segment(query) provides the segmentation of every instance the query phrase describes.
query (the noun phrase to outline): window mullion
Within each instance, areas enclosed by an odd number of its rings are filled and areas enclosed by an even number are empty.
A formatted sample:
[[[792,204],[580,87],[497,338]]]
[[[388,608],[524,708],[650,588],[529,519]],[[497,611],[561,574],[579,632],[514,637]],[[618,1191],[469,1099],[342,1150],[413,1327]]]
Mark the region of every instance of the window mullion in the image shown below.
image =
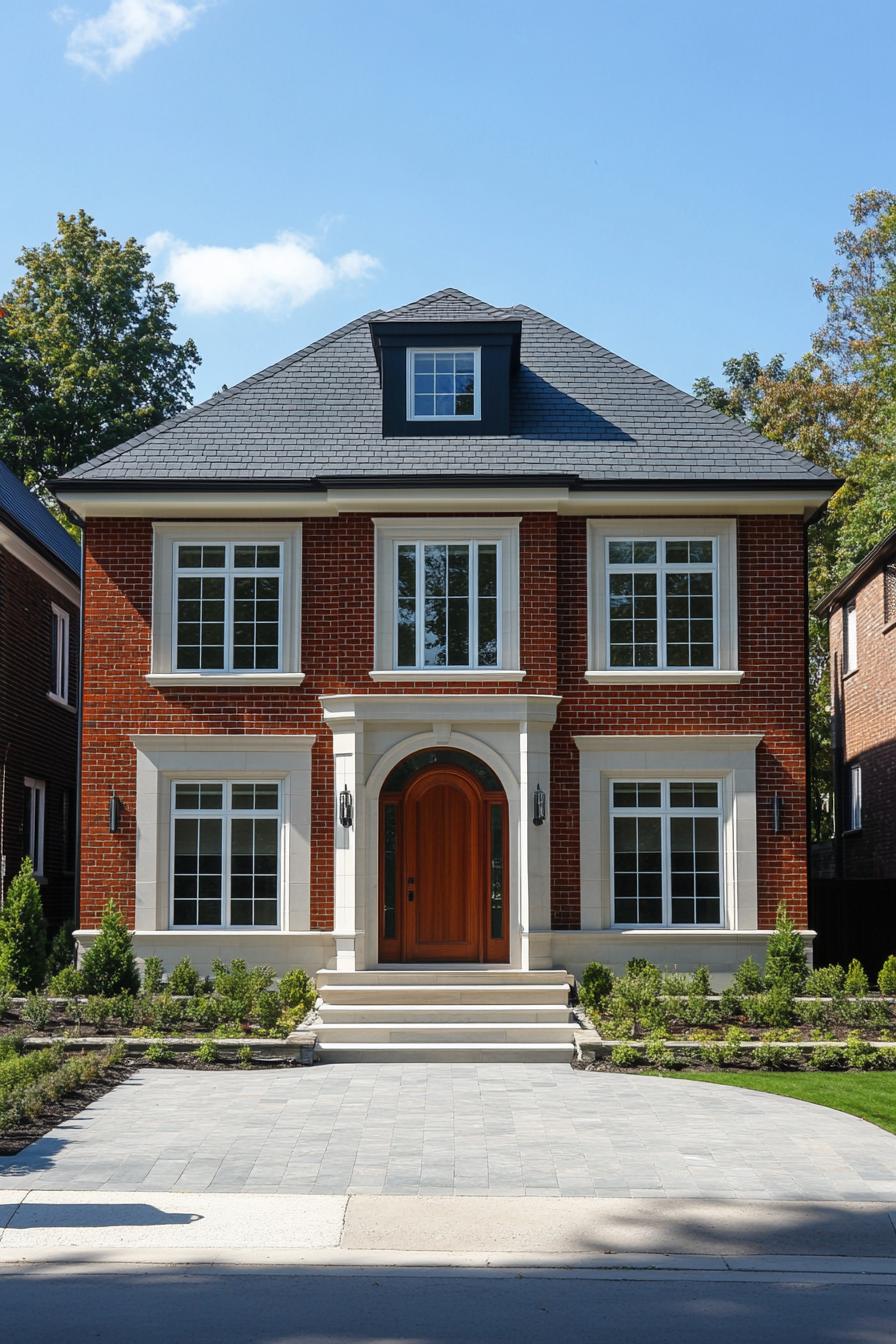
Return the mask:
[[[416,626],[415,630],[416,664],[417,668],[423,668],[424,649],[423,630],[424,602],[424,542],[417,542],[415,548],[416,559],[415,564],[416,572],[415,576],[416,608]]]
[[[225,653],[224,664],[226,672],[232,672],[234,668],[233,633],[234,571],[234,543],[226,543],[225,552],[224,585],[224,623]]]
[[[231,846],[230,833],[232,810],[232,782],[225,782],[222,792],[222,825],[221,829],[222,843],[222,860],[221,864],[222,878],[222,925],[226,928],[231,927],[230,890],[230,852]]]
[[[666,538],[657,538],[657,545],[657,586],[658,650],[657,667],[665,670],[668,665],[666,605],[666,565],[665,561],[666,545]]]
[[[669,780],[661,780],[661,799],[662,815],[661,836],[662,852],[661,856],[662,870],[663,914],[662,922],[664,927],[671,925],[671,815],[669,785]]]
[[[478,629],[479,621],[479,587],[478,572],[479,546],[478,542],[470,542],[469,547],[468,580],[469,608],[468,613],[468,636],[469,644],[468,663],[471,668],[479,667],[479,657]]]

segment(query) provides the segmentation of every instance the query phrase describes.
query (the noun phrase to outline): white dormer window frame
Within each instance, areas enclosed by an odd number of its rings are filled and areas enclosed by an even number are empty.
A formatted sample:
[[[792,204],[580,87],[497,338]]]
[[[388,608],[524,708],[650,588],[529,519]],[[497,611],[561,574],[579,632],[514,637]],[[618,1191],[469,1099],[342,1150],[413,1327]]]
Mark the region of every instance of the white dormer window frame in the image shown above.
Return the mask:
[[[477,347],[409,347],[407,351],[407,420],[417,422],[473,422],[481,420],[481,349]],[[466,368],[458,369],[458,358],[466,363],[472,358],[472,411],[468,413],[445,409],[445,399],[452,398],[456,407],[459,397],[470,397],[470,393],[463,390],[460,381],[467,372]],[[419,409],[418,397],[433,397],[433,413],[429,414]],[[452,361],[452,368],[439,370],[439,359]],[[452,386],[440,387],[440,380],[451,380]],[[432,369],[423,366],[432,360]]]

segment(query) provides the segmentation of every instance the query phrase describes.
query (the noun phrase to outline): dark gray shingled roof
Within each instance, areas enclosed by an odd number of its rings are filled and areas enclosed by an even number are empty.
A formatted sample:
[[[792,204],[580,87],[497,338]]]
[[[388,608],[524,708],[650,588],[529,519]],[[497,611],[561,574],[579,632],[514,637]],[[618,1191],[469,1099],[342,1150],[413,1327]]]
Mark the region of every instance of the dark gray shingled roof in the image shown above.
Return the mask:
[[[40,501],[4,464],[0,463],[0,515],[16,533],[78,578],[81,571],[81,547],[61,525]]]
[[[329,486],[371,478],[472,477],[564,477],[581,484],[634,485],[655,482],[708,482],[834,486],[833,476],[546,316],[524,306],[497,308],[450,288],[388,312],[369,313],[232,388],[74,469],[62,481],[86,485],[197,482],[311,482],[325,478]],[[516,320],[521,321],[521,361],[511,393],[511,433],[507,436],[382,437],[378,370],[369,328],[370,321]]]

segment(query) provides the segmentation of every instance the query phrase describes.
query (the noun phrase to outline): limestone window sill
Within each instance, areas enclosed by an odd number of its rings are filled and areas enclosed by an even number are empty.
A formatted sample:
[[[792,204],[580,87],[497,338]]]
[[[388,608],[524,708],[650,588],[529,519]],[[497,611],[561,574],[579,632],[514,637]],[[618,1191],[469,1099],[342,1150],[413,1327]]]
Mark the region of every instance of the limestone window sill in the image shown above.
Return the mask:
[[[737,685],[743,680],[744,671],[731,669],[645,669],[610,669],[606,670],[587,670],[584,675],[586,682],[591,685]]]
[[[451,682],[463,681],[496,682],[504,681],[521,682],[527,674],[523,670],[493,669],[459,669],[435,668],[417,669],[403,668],[401,669],[376,669],[369,672],[370,679],[375,682],[417,682],[421,681],[434,682],[444,681]]]
[[[158,688],[171,688],[228,687],[236,689],[245,688],[297,687],[301,685],[305,678],[305,674],[300,672],[261,672],[253,671],[236,673],[150,673],[145,677],[149,684]]]

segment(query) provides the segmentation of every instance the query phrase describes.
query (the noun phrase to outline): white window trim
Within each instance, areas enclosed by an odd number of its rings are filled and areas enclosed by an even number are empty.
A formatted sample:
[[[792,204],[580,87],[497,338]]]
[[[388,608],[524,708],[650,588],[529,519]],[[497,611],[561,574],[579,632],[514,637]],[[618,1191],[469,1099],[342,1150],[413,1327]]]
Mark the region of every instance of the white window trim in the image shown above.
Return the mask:
[[[309,932],[310,926],[311,750],[317,738],[313,735],[189,735],[143,734],[130,738],[136,750],[136,839],[135,928],[138,932],[168,931],[188,939],[213,935],[237,939],[258,934]],[[250,927],[170,926],[171,787],[174,780],[280,781],[281,782],[281,809],[285,834],[280,884],[280,925],[275,931]]]
[[[846,833],[855,833],[861,831],[862,827],[862,766],[853,764],[849,769],[848,825]]]
[[[23,781],[24,789],[32,794],[30,813],[30,832],[28,836],[23,836],[23,852],[31,855],[34,875],[39,878],[44,878],[45,852],[46,797],[46,781],[26,776]]]
[[[57,631],[56,640],[56,658],[55,665],[51,670],[51,678],[60,689],[51,688],[47,694],[47,698],[59,705],[68,709],[73,709],[69,699],[70,689],[70,614],[55,603],[51,603],[51,618]]]
[[[643,519],[588,519],[588,668],[583,676],[592,685],[630,684],[738,684],[745,674],[738,668],[736,520],[727,518],[663,518]],[[674,540],[685,538],[713,539],[715,546],[715,620],[716,666],[712,668],[609,668],[607,544],[613,539],[641,539]]]
[[[400,517],[396,518],[375,518],[375,668],[369,674],[373,681],[469,681],[522,680],[526,673],[519,668],[519,517],[473,518]],[[496,542],[499,547],[499,666],[486,668],[429,667],[419,668],[395,668],[396,596],[396,564],[397,544],[420,543],[471,542]]]
[[[450,347],[417,347],[408,347],[406,357],[406,411],[408,420],[420,423],[433,422],[458,423],[469,423],[481,420],[481,348],[466,346]],[[472,415],[425,416],[414,414],[414,358],[416,354],[431,355],[445,355],[472,354],[474,359],[474,411]]]
[[[857,627],[857,618],[856,601],[852,600],[844,605],[843,610],[843,676],[850,675],[858,670]]]
[[[224,686],[297,686],[305,679],[301,670],[301,604],[302,536],[301,524],[261,522],[215,523],[154,523],[151,667],[146,679],[155,687]],[[176,546],[191,542],[202,545],[236,543],[279,543],[281,547],[281,665],[278,671],[251,670],[202,672],[176,669],[175,598]]]
[[[581,929],[613,929],[613,923],[609,790],[610,781],[666,779],[684,781],[713,780],[719,782],[722,813],[723,896],[721,926],[683,925],[668,926],[672,933],[687,938],[708,930],[755,930],[758,924],[756,753],[762,735],[746,734],[667,735],[602,735],[576,736],[574,740],[580,753],[579,772]],[[656,930],[659,926],[633,926]]]
[[[169,893],[168,927],[172,930],[197,931],[280,931],[283,908],[283,879],[286,858],[285,847],[286,834],[283,809],[284,783],[278,779],[235,779],[231,777],[206,778],[195,781],[174,777],[171,782],[173,787],[181,782],[220,785],[223,791],[222,806],[217,809],[189,809],[176,807],[176,787],[170,788],[170,817],[168,887]],[[204,924],[200,925],[176,924],[174,920],[174,870],[175,854],[174,837],[175,823],[178,818],[193,819],[213,818],[222,820],[222,922],[216,925]],[[234,816],[254,819],[260,816],[269,817],[275,810],[278,828],[277,918],[273,924],[234,925],[230,919],[231,895],[231,853],[230,838]],[[232,804],[232,787],[234,783],[276,783],[278,788],[278,805],[276,809],[242,809],[235,811]]]
[[[661,787],[661,804],[657,807],[628,807],[615,805],[612,786],[617,783],[632,783],[631,777],[614,777],[607,780],[607,801],[609,810],[608,841],[610,849],[610,875],[611,929],[664,929],[683,930],[724,928],[726,882],[725,861],[725,776],[701,775],[697,781],[686,772],[678,775],[666,774],[656,778]],[[696,818],[708,817],[719,822],[720,921],[699,923],[673,923],[671,916],[671,822],[673,818]],[[662,890],[663,919],[659,922],[631,922],[617,921],[615,917],[615,851],[612,822],[618,816],[638,818],[659,816],[661,822]],[[669,786],[673,783],[690,783],[709,782],[718,784],[719,805],[712,808],[690,807],[673,809],[669,802]]]

